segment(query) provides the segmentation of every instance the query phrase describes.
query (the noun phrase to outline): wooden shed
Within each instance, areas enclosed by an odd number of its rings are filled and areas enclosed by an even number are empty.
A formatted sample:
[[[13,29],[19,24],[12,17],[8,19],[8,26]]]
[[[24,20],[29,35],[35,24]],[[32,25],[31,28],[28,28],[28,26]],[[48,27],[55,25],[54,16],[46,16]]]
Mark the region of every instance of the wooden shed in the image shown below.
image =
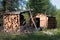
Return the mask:
[[[56,17],[48,16],[44,14],[36,13],[38,14],[34,15],[34,19],[37,27],[48,28],[56,28],[57,27],[56,24],[57,26],[56,21]]]
[[[3,13],[3,27],[4,27],[4,30],[5,32],[9,32],[9,33],[18,33],[19,32],[20,33],[21,32],[21,25],[23,24],[21,22],[23,22],[22,18],[23,19],[23,16],[21,15],[22,13],[29,12],[29,11],[34,11],[32,9],[29,9],[29,10],[24,10],[24,11],[13,11],[13,12],[5,12]],[[22,21],[21,21],[22,20]]]

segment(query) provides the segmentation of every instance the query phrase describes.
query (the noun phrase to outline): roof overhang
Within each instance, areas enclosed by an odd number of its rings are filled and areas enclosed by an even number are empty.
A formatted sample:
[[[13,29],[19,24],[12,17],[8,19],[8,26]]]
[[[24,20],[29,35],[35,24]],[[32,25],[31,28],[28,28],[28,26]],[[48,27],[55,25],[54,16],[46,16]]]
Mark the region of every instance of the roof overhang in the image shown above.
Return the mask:
[[[18,14],[27,13],[31,11],[33,11],[33,9],[27,9],[29,10],[18,11],[6,12],[0,12],[3,14]]]

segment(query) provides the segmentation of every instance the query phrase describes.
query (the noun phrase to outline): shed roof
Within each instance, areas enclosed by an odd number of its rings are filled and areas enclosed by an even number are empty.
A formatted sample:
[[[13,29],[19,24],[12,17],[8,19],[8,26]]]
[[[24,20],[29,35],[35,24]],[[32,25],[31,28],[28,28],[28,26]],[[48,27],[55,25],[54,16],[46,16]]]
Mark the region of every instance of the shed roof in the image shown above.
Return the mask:
[[[18,14],[25,13],[31,11],[33,11],[33,9],[27,9],[29,10],[17,11],[7,12],[1,11],[0,13],[5,14]]]
[[[46,15],[42,13],[38,13],[36,14],[32,17],[40,16],[41,15],[42,16],[51,17],[55,17],[57,16]]]

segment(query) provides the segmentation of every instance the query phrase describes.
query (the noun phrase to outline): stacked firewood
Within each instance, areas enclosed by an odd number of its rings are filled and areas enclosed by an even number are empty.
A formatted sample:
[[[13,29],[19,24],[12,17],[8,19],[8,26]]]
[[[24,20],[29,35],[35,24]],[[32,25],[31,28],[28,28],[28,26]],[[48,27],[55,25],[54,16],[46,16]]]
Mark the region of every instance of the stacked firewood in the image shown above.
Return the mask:
[[[17,14],[13,15],[4,15],[4,31],[7,32],[11,32],[9,33],[14,32],[15,33],[20,31],[20,24],[19,20],[20,22],[19,17],[20,19],[19,15],[15,15]]]

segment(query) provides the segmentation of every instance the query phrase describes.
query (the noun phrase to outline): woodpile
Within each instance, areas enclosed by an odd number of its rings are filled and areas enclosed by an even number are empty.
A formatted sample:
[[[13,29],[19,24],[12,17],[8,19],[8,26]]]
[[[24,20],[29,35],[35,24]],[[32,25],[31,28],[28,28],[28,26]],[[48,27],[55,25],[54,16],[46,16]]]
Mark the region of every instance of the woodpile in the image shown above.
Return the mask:
[[[20,31],[20,16],[17,14],[8,14],[7,16],[7,14],[3,16],[4,24],[4,31],[7,32],[11,32],[9,33],[14,32],[15,33]]]

